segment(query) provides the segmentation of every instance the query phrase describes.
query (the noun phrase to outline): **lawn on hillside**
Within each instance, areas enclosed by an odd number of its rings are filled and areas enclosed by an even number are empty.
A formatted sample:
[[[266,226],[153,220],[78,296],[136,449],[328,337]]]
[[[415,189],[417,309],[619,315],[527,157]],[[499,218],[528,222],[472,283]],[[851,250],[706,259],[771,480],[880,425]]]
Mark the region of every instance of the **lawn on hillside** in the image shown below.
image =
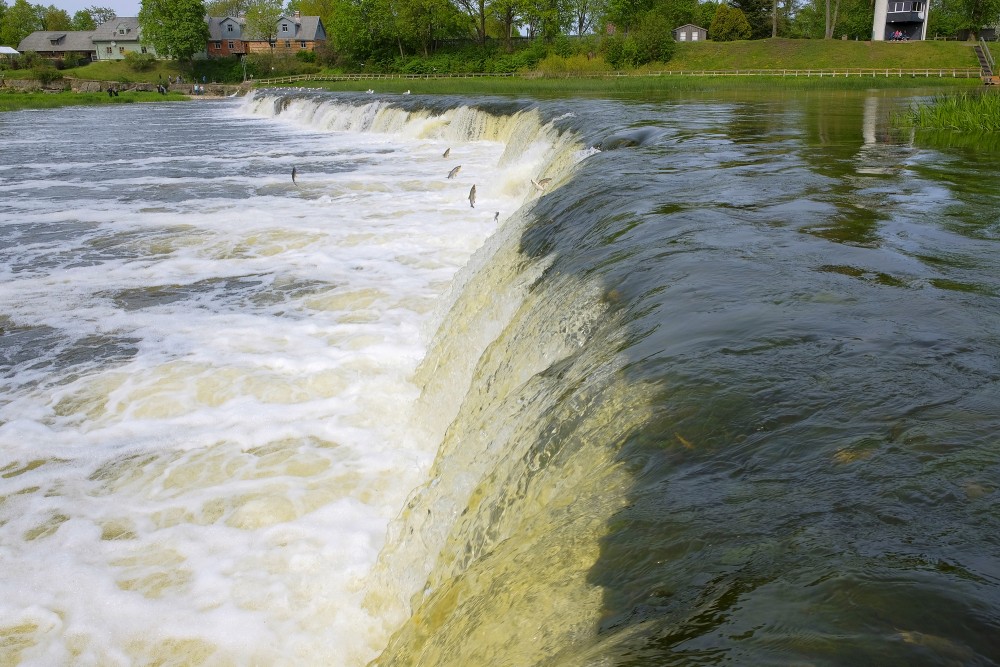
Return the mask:
[[[971,43],[950,41],[878,42],[831,40],[801,40],[777,38],[763,40],[724,42],[677,43],[675,55],[663,69],[683,71],[750,69],[826,69],[845,68],[906,69],[929,68],[978,68],[978,62]]]

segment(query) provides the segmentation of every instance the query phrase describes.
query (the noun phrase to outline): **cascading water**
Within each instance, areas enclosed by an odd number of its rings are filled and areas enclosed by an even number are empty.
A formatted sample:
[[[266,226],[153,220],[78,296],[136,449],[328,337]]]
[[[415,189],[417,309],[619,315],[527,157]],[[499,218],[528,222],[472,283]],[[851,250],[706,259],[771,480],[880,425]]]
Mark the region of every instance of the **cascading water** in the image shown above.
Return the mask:
[[[0,166],[0,340],[5,384],[0,399],[0,552],[8,574],[0,583],[0,664],[222,664],[409,665],[996,664],[1000,601],[996,552],[997,400],[1000,396],[1000,284],[993,269],[997,238],[996,154],[926,150],[887,129],[884,119],[903,101],[878,93],[737,94],[721,99],[531,101],[266,91],[244,101],[79,110],[0,118],[0,135],[18,167]],[[80,126],[93,139],[85,145],[65,133]]]

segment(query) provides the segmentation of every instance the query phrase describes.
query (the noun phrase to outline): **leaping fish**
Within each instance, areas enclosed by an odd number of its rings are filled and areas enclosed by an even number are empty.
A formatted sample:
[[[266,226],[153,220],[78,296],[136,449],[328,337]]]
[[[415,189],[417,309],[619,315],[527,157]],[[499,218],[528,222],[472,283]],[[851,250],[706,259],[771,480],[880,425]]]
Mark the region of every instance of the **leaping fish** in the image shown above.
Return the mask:
[[[499,219],[500,212],[498,210],[495,214],[494,219],[494,223],[497,223]]]
[[[450,147],[444,151],[444,152],[442,156],[443,158],[447,158],[449,156],[450,152]]]
[[[462,165],[458,165],[449,171],[447,178],[450,179],[454,178],[460,170]]]
[[[471,188],[468,197],[471,206],[473,209],[475,204],[476,198],[476,185],[474,184]]]
[[[547,185],[551,182],[551,178],[547,178],[537,181],[533,180],[535,179],[530,179],[533,186],[539,191],[544,191]]]
[[[293,183],[297,185],[296,180],[297,170],[295,166],[294,165],[291,174],[291,176]]]

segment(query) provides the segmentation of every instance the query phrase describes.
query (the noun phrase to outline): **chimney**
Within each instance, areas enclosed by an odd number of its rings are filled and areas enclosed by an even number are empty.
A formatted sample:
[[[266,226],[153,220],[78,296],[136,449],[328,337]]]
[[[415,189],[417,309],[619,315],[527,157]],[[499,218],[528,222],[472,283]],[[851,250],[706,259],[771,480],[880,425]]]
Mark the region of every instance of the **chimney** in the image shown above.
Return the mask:
[[[294,13],[294,19],[299,19],[301,18],[301,14],[300,11],[296,10]]]

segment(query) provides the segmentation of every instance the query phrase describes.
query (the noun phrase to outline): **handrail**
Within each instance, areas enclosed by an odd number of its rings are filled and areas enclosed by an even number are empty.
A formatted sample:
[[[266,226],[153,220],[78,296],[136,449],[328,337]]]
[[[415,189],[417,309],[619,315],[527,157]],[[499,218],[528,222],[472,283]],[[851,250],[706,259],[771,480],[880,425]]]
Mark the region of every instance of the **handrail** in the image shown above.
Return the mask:
[[[841,68],[837,69],[810,69],[806,70],[786,69],[706,70],[690,70],[680,71],[666,70],[635,72],[609,71],[565,74],[561,78],[620,78],[667,76],[768,76],[791,77],[893,77],[978,78],[981,71],[977,68],[913,68],[909,69],[875,68]],[[401,79],[407,80],[465,78],[547,78],[537,72],[521,73],[463,73],[419,74],[388,73],[370,74],[353,73],[335,74],[307,74],[246,81],[245,84],[253,87],[310,81],[371,81]]]
[[[983,52],[990,67],[991,71],[995,71],[996,66],[992,55],[985,40],[981,36],[980,41],[980,46]]]

